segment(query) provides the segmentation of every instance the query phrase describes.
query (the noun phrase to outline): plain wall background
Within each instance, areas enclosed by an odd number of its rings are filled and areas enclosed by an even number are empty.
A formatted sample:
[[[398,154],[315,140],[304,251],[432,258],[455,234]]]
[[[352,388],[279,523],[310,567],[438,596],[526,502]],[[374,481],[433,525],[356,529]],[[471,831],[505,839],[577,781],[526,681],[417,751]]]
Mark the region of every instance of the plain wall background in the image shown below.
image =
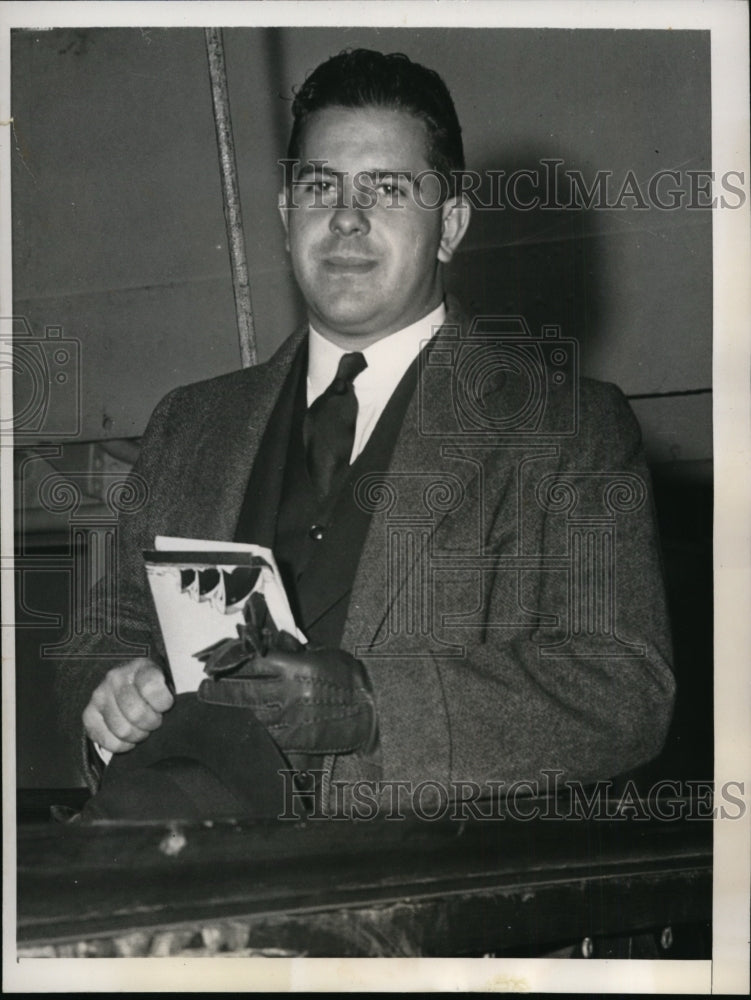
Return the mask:
[[[19,151],[13,162],[14,311],[28,317],[37,337],[52,323],[81,341],[82,440],[139,436],[155,403],[170,387],[237,368],[239,357],[203,33],[195,29],[63,29],[47,32],[16,32],[13,39],[12,106]],[[259,353],[264,360],[304,315],[284,250],[276,203],[290,118],[291,90],[319,61],[349,45],[400,51],[440,71],[453,94],[463,129],[468,166],[477,169],[539,168],[540,158],[558,158],[591,179],[597,170],[610,170],[614,196],[630,169],[644,187],[658,169],[707,170],[711,168],[708,34],[700,32],[438,29],[231,29],[224,32]],[[553,322],[581,343],[584,373],[618,383],[634,400],[652,459],[705,459],[711,457],[711,212],[705,210],[517,211],[477,212],[448,282],[474,312],[521,312],[532,326]]]

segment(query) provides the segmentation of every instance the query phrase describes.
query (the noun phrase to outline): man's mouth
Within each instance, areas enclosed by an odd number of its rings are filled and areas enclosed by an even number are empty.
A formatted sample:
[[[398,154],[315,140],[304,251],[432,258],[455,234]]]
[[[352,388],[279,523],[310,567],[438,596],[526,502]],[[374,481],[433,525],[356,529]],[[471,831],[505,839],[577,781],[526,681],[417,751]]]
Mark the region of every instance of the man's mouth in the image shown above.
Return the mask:
[[[373,258],[345,255],[333,255],[323,258],[322,262],[325,269],[332,273],[366,273],[373,270],[377,265],[378,261]]]

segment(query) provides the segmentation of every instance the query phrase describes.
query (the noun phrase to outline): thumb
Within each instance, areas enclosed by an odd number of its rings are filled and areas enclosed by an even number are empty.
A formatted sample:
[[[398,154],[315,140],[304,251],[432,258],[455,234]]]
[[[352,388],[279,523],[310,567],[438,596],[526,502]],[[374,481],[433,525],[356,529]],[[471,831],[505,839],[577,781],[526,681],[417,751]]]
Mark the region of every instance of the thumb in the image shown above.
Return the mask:
[[[171,708],[174,702],[174,698],[168,687],[162,670],[153,663],[146,661],[139,666],[133,678],[134,685],[142,697],[154,711],[162,713]]]

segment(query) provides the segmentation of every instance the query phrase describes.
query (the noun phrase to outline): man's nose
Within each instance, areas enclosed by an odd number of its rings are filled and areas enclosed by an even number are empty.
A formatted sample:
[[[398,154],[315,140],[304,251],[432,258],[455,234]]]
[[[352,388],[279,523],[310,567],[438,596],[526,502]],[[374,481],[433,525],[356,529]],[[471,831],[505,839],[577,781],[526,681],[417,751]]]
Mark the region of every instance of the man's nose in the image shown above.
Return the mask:
[[[370,225],[365,212],[362,208],[351,205],[340,205],[333,211],[330,223],[331,231],[341,236],[358,235],[367,235],[370,229]]]

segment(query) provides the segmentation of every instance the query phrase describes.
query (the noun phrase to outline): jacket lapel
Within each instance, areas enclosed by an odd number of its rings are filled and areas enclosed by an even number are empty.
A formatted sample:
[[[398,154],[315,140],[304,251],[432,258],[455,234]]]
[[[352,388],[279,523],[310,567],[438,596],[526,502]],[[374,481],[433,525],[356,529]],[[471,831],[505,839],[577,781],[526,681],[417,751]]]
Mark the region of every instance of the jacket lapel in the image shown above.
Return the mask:
[[[419,384],[406,413],[387,475],[370,483],[361,482],[361,495],[366,498],[371,492],[373,512],[354,583],[342,646],[362,652],[382,642],[388,631],[389,614],[410,585],[415,593],[431,584],[426,578],[426,560],[431,551],[459,551],[478,554],[483,550],[488,529],[484,484],[486,460],[498,461],[498,449],[479,440],[465,446],[460,436],[437,432],[446,422],[447,408],[453,404],[447,392],[438,391],[423,364]],[[455,346],[457,333],[466,327],[466,320],[452,300],[443,326],[431,343],[430,350],[449,351]],[[509,462],[504,474],[493,476],[497,491],[504,492],[511,481],[513,467]],[[401,539],[405,550],[398,554]]]
[[[229,541],[233,540],[250,473],[262,436],[300,344],[308,329],[301,328],[285,341],[269,362],[239,372],[233,384],[222,383],[221,397],[211,406],[197,436],[191,463],[196,473],[187,480],[193,490],[189,505],[189,523],[184,524],[183,532],[198,537]],[[233,414],[228,427],[227,413]]]

